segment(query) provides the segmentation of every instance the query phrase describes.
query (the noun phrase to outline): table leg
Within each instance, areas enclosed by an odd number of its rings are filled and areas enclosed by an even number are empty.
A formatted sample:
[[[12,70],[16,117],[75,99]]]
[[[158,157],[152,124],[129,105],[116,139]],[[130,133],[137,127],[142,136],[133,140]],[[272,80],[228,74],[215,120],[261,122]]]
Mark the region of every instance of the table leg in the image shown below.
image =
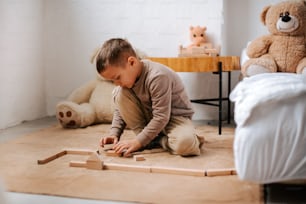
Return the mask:
[[[223,134],[222,133],[222,62],[218,62],[218,66],[219,78],[219,122],[218,120],[219,124],[219,135]]]

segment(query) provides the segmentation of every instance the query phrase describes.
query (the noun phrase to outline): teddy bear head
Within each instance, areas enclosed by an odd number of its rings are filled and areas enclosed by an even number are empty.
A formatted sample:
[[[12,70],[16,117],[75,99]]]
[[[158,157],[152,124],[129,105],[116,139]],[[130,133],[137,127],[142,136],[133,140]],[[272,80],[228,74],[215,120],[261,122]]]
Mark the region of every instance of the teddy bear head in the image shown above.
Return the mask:
[[[268,6],[264,8],[261,14],[261,20],[268,29],[271,34],[276,35],[285,35],[298,36],[306,34],[306,0],[293,0],[291,1],[287,1],[281,2],[272,6]]]
[[[199,46],[203,43],[206,43],[207,40],[205,31],[208,29],[204,26],[205,27],[195,26],[197,27],[190,26],[190,39],[193,45],[198,46]]]

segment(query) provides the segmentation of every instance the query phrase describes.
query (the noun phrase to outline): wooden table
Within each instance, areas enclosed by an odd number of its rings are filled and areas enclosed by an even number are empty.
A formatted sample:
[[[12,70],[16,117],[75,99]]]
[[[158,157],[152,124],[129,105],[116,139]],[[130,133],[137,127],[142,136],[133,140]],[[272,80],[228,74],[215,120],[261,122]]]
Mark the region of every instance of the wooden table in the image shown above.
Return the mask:
[[[240,70],[240,58],[237,56],[219,56],[215,57],[169,57],[171,58],[163,57],[149,57],[148,59],[165,65],[171,68],[177,72],[211,72],[215,73],[219,75],[219,98],[212,98],[195,100],[191,100],[191,102],[220,107],[219,108],[219,135],[222,134],[222,101],[227,101],[228,105],[228,116],[227,120],[230,124],[230,103],[229,96],[231,89],[231,71]],[[222,92],[222,80],[223,76],[222,72],[228,72],[228,86],[227,97],[223,97]]]

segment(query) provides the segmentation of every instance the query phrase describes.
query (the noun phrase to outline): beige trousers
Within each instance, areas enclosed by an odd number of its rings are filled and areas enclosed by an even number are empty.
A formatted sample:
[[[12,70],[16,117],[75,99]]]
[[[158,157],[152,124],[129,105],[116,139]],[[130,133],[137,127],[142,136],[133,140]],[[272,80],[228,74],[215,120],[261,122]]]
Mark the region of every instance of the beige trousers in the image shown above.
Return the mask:
[[[165,149],[169,151],[173,154],[181,155],[183,156],[200,155],[200,143],[191,120],[189,118],[181,116],[171,116],[170,120],[166,126],[159,135],[162,135],[158,143]],[[147,111],[143,106],[132,90],[120,87],[116,87],[113,93],[114,100],[115,104],[119,111],[128,128],[134,131],[136,135],[142,131],[152,118],[152,113]]]

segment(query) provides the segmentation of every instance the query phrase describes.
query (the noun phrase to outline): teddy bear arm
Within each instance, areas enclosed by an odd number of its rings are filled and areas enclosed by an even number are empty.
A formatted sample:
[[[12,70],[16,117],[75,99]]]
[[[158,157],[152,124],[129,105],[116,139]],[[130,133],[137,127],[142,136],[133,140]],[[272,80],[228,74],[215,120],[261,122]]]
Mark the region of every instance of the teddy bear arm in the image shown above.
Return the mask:
[[[74,103],[80,104],[85,102],[89,102],[91,95],[96,86],[96,80],[93,80],[76,89],[69,95],[68,100],[69,101],[76,102]]]
[[[256,39],[249,44],[247,48],[247,55],[251,58],[257,58],[267,53],[269,48],[272,43],[272,38],[269,36],[263,36],[261,37]]]

